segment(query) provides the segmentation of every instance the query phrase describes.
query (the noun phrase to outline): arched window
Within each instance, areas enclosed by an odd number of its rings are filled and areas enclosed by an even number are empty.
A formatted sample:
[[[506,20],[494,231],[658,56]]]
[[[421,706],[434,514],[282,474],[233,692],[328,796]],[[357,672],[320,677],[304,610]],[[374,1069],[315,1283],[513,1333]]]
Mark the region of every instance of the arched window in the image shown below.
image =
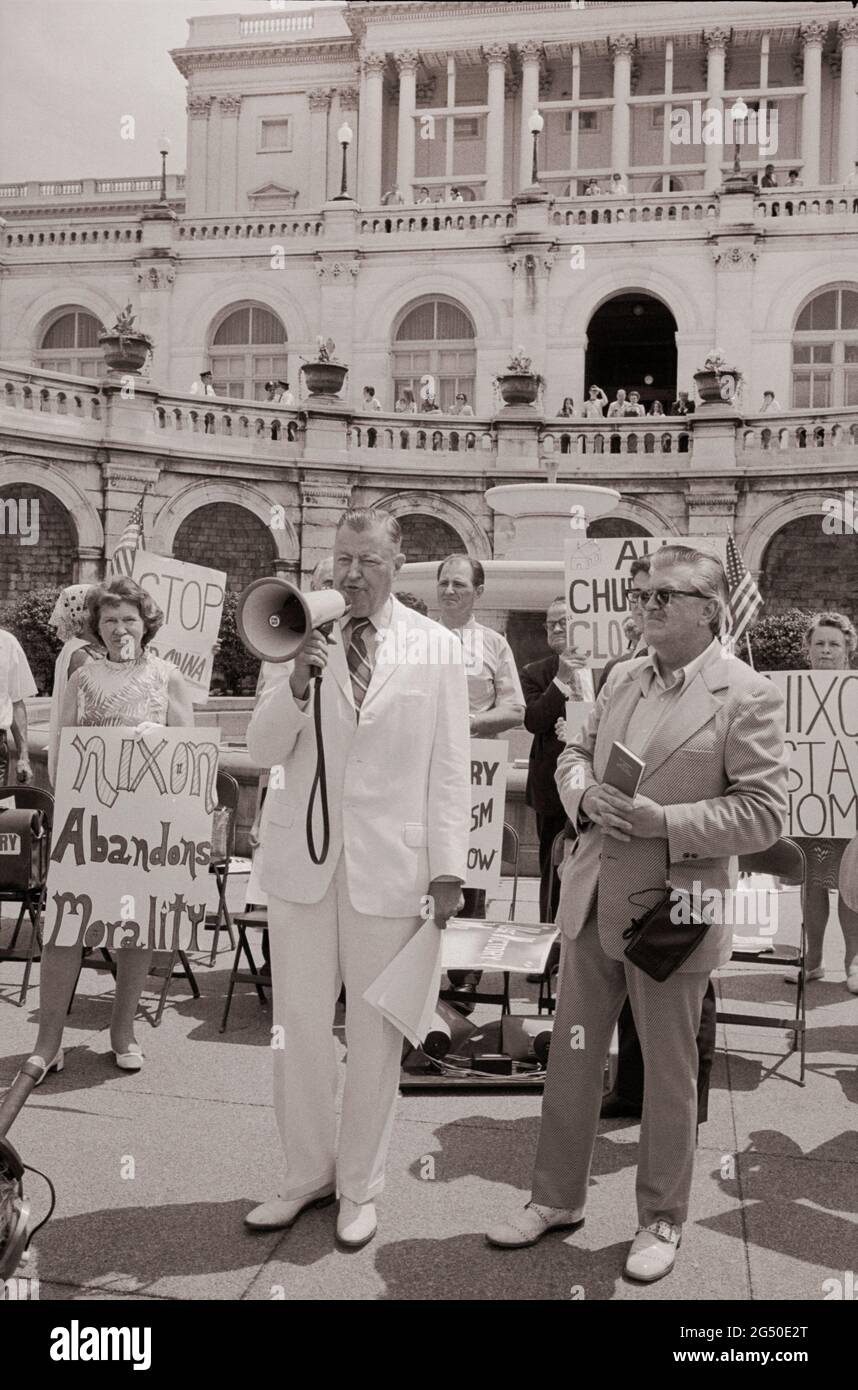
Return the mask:
[[[816,294],[800,312],[794,329],[792,402],[793,408],[820,408],[858,405],[858,287],[830,287]]]
[[[102,324],[93,314],[79,306],[65,306],[52,317],[43,333],[36,355],[36,365],[44,370],[88,377],[98,377],[104,369],[103,352],[98,343],[98,334],[104,331]]]
[[[463,391],[473,402],[476,369],[475,328],[470,316],[454,301],[442,298],[433,298],[421,302],[409,309],[395,331],[392,364],[394,380],[394,399],[398,399],[406,389],[412,391],[416,400],[420,400],[420,378],[429,373],[435,378],[437,399],[442,410],[448,411],[454,406],[456,394]]]
[[[230,310],[220,320],[213,334],[209,351],[209,363],[216,395],[236,398],[265,400],[265,382],[288,380],[287,334],[283,324],[275,313],[261,305],[252,304]],[[297,397],[296,383],[289,383]]]

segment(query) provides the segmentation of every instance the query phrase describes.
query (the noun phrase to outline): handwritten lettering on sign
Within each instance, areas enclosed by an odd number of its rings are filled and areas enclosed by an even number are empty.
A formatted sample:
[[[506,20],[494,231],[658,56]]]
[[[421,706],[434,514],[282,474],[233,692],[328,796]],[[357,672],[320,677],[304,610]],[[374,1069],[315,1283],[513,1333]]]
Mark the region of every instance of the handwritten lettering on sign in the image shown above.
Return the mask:
[[[726,538],[718,537],[701,538],[670,536],[602,539],[575,539],[566,542],[564,553],[569,643],[589,659],[591,665],[600,666],[628,650],[628,640],[623,630],[623,621],[629,616],[628,591],[631,585],[630,567],[635,560],[651,556],[664,546],[677,544],[716,553],[726,566]]]
[[[226,573],[137,549],[134,559],[133,578],[152,596],[164,613],[164,623],[150,643],[149,650],[175,665],[190,685],[194,702],[198,703],[208,697],[214,646],[220,628],[225,592]]]
[[[508,744],[504,741],[477,739],[471,741],[471,829],[469,842],[466,886],[496,894],[500,883],[502,841],[507,771]]]
[[[786,746],[790,762],[787,788],[789,800],[789,819],[784,834],[817,837],[852,838],[858,830],[858,672],[795,671],[768,673],[784,696],[786,707]]]
[[[49,944],[115,948],[198,949],[197,930],[205,917],[213,815],[216,805],[219,729],[161,728],[140,737],[120,727],[65,729],[62,734],[57,774],[54,832],[48,873],[44,939]]]

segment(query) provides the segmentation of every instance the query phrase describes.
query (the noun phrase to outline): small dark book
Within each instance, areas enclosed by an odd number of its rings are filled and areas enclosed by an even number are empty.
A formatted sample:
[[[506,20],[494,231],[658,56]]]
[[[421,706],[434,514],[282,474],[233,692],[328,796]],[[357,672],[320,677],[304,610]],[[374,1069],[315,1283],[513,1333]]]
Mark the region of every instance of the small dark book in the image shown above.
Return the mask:
[[[619,741],[615,741],[611,750],[602,780],[606,784],[611,786],[633,799],[636,795],[647,764]]]

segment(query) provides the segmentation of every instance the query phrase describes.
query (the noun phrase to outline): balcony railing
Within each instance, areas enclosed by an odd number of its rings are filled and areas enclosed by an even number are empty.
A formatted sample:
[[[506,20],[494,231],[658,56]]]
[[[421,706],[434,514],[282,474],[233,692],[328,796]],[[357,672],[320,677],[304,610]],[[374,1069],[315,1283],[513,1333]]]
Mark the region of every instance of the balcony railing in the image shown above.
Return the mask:
[[[817,449],[838,450],[858,448],[858,410],[840,409],[827,409],[807,412],[797,411],[775,416],[768,415],[746,418],[740,431],[741,450],[746,455],[773,455],[793,451],[812,451]]]
[[[495,449],[495,440],[490,424],[470,417],[459,418],[454,421],[434,413],[425,416],[399,415],[392,418],[356,416],[352,417],[347,432],[347,441],[349,449],[389,450],[434,453],[468,453],[476,455],[490,453]],[[485,466],[476,462],[475,467]]]
[[[540,434],[541,453],[546,456],[579,455],[666,455],[689,454],[692,449],[692,437],[687,417],[645,417],[620,421],[563,419],[562,423],[545,423]]]
[[[122,200],[149,202],[160,193],[161,181],[159,175],[135,177],[91,178],[62,181],[25,181],[0,184],[0,204],[10,202],[9,212],[23,211],[22,205],[37,207],[43,203],[48,212],[52,203],[78,200],[86,202],[120,196]],[[181,203],[185,186],[185,174],[168,174],[166,181],[167,198],[171,200],[176,196]]]
[[[194,398],[159,393],[153,409],[153,419],[156,430],[177,436],[177,442],[184,443],[195,436],[207,444],[215,445],[216,439],[245,442],[255,450],[260,445],[297,442],[300,437],[300,423],[296,412],[266,403],[236,400],[231,402],[202,397]]]
[[[233,241],[275,237],[314,238],[324,234],[325,225],[323,215],[310,213],[268,216],[253,213],[226,218],[182,219],[176,225],[176,237],[181,242],[196,242],[228,239]]]

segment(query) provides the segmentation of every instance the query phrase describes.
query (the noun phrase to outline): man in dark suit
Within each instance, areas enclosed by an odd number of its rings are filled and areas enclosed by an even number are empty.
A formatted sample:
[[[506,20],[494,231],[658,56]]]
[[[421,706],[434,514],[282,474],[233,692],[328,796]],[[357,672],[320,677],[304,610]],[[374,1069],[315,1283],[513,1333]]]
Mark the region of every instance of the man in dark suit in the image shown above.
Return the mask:
[[[547,610],[545,628],[552,655],[523,667],[522,686],[526,707],[524,721],[525,728],[533,735],[526,788],[526,802],[535,812],[539,844],[540,884],[540,921],[554,922],[559,894],[559,879],[552,869],[551,854],[554,839],[566,826],[566,817],[555,782],[557,760],[565,745],[556,732],[557,722],[565,717],[566,700],[574,696],[576,671],[585,664],[585,658],[567,651],[567,620],[565,599],[561,596],[553,601]]]

